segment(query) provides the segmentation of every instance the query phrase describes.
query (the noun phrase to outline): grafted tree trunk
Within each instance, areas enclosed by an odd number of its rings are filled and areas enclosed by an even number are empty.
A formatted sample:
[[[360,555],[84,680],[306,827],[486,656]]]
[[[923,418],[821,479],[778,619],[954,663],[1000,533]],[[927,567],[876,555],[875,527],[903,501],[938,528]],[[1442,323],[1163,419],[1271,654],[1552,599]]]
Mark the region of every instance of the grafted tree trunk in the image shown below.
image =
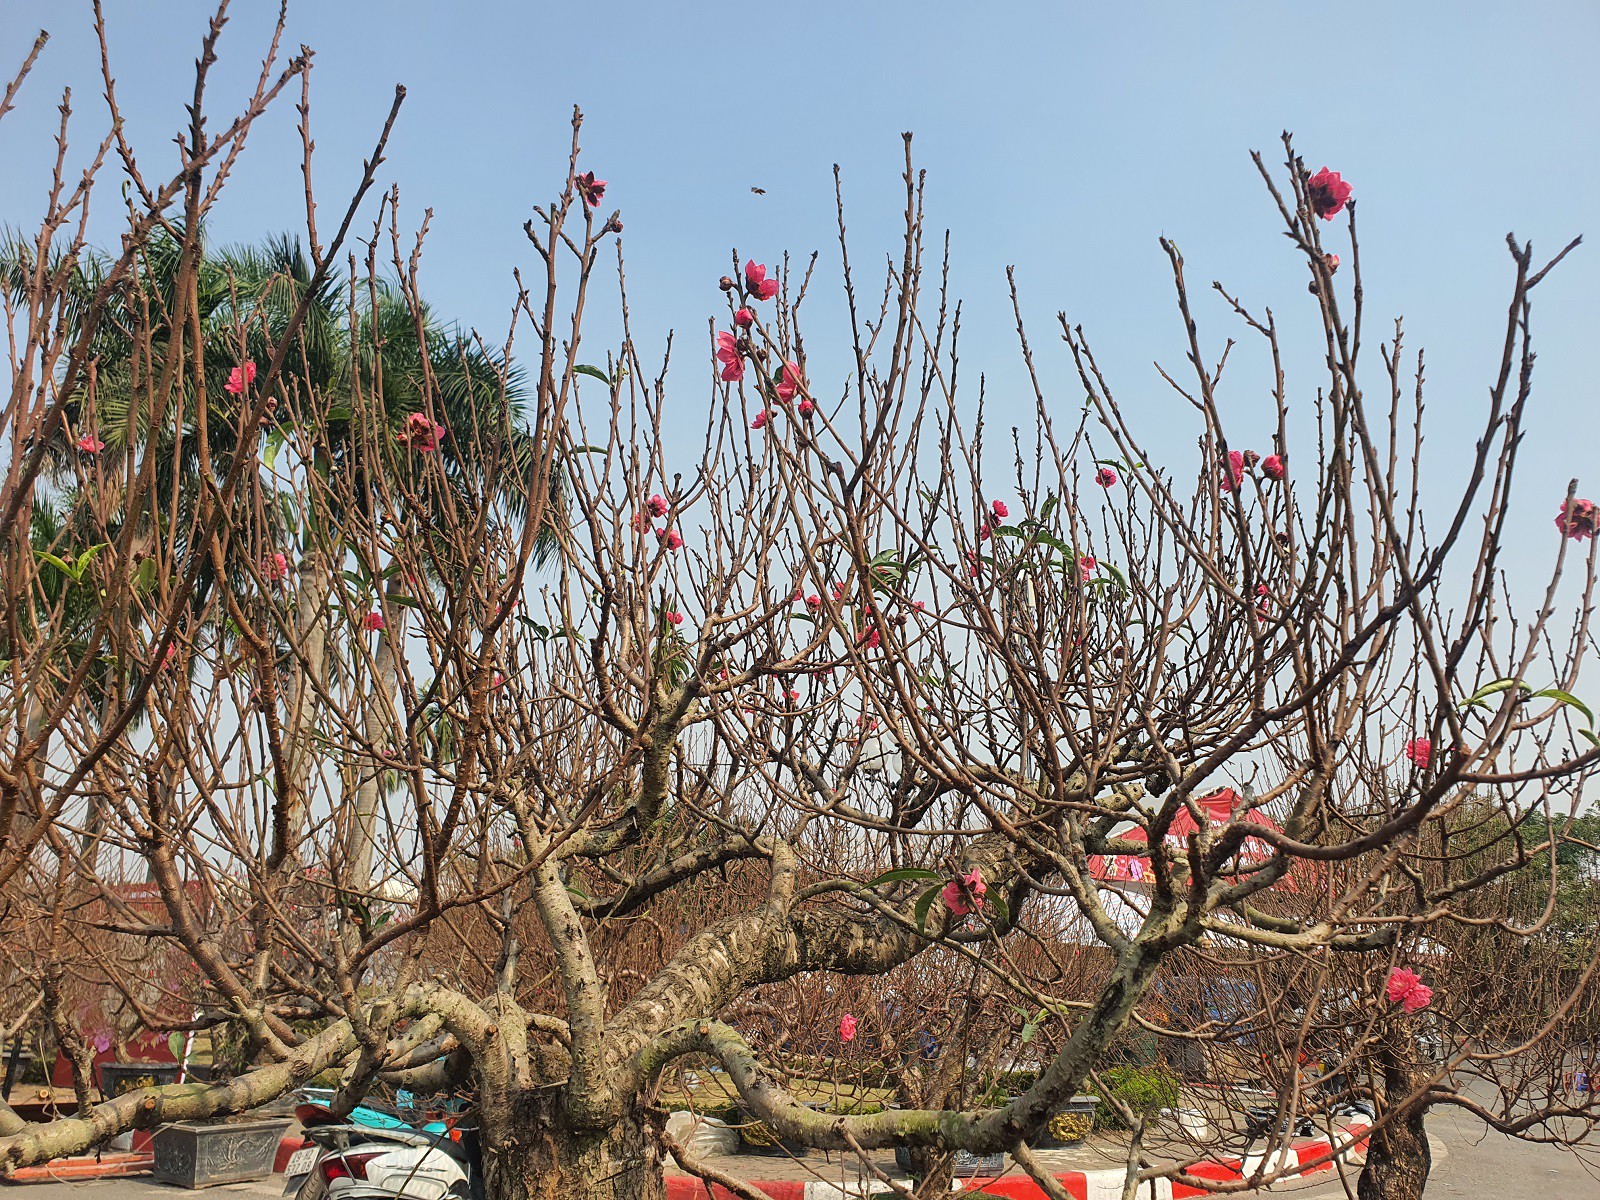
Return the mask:
[[[1358,1181],[1357,1200],[1421,1200],[1431,1169],[1431,1154],[1425,1128],[1426,1102],[1412,1102],[1393,1115],[1388,1122],[1375,1129],[1369,1141],[1368,1156]],[[1424,1081],[1418,1069],[1415,1038],[1408,1026],[1391,1027],[1382,1038],[1377,1056],[1381,1069],[1385,1097],[1401,1101],[1418,1093]]]
[[[482,1156],[488,1200],[665,1200],[664,1171],[658,1145],[646,1123],[641,1104],[629,1103],[618,1122],[602,1130],[574,1129],[561,1112],[558,1088],[525,1092],[505,1106],[482,1112]]]
[[[1425,1108],[1413,1106],[1392,1123],[1378,1130],[1371,1137],[1365,1165],[1358,1180],[1358,1200],[1421,1200],[1431,1169],[1431,1155],[1425,1130]]]

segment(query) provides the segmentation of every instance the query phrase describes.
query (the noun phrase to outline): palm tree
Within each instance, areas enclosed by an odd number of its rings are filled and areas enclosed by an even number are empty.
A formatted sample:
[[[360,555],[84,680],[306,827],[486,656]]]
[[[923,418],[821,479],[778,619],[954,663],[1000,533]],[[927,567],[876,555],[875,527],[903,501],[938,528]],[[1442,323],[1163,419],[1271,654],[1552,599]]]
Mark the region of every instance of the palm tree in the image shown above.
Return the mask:
[[[438,452],[447,479],[467,493],[489,481],[479,450],[494,447],[486,459],[519,467],[511,476],[496,475],[500,501],[515,513],[521,476],[535,461],[524,423],[524,391],[519,371],[428,311],[417,313],[398,288],[379,280],[359,281],[353,327],[338,282],[324,279],[311,291],[315,273],[298,239],[284,234],[254,245],[200,253],[194,275],[194,304],[204,350],[203,370],[180,372],[180,415],[156,413],[153,382],[177,332],[156,314],[187,312],[177,293],[183,241],[182,229],[152,236],[125,285],[115,294],[97,329],[91,351],[96,386],[67,404],[66,420],[48,450],[54,494],[36,515],[36,538],[63,554],[81,553],[90,543],[60,513],[92,504],[101,538],[121,536],[124,525],[181,539],[200,496],[206,464],[215,477],[226,472],[238,447],[243,414],[256,398],[227,391],[230,374],[244,362],[268,362],[303,300],[310,299],[304,319],[286,348],[279,379],[284,395],[316,406],[319,438],[311,466],[361,480],[370,469],[362,417],[398,431],[411,414],[431,410],[449,431]],[[292,645],[280,649],[290,668],[285,728],[296,795],[304,797],[313,761],[309,732],[315,688],[305,672],[327,678],[329,598],[344,564],[326,559],[308,528],[293,529],[293,505],[262,505],[282,545],[301,544]],[[376,771],[356,775],[354,813],[346,855],[350,888],[371,890],[373,824],[382,786]],[[90,453],[112,468],[126,456],[154,456],[154,485],[140,513],[124,512],[114,470],[96,471],[93,495],[81,467]],[[374,658],[377,696],[367,705],[367,737],[375,741],[383,734],[383,713],[396,693],[403,622],[381,632]],[[0,286],[20,296],[34,267],[31,246],[13,235],[0,240]],[[104,278],[108,258],[88,253],[71,267],[79,308],[68,305],[69,322]],[[191,603],[191,616],[206,612],[211,588],[250,586],[250,564],[237,562],[231,579],[217,581],[207,564]],[[240,493],[237,527],[248,527],[247,493]],[[304,811],[291,814],[291,829],[303,823]],[[217,626],[211,636],[227,640],[227,628]],[[80,437],[103,448],[85,452]],[[358,394],[368,411],[356,412]]]

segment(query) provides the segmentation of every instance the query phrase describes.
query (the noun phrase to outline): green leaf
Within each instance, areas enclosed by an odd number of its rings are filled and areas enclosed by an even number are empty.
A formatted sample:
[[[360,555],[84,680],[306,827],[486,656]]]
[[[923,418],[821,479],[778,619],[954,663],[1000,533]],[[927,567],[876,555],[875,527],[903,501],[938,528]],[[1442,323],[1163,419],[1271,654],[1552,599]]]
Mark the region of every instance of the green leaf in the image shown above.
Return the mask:
[[[1534,693],[1534,697],[1555,699],[1566,705],[1576,708],[1586,717],[1590,726],[1595,725],[1595,718],[1593,713],[1587,705],[1570,693],[1557,688],[1550,688]]]
[[[1108,564],[1104,565],[1107,571],[1115,580],[1120,589],[1124,591],[1128,591],[1129,587],[1127,578],[1121,570],[1113,564]]]
[[[1037,1032],[1038,1028],[1037,1024],[1030,1022],[1023,1026],[1020,1037],[1021,1044],[1027,1044],[1032,1041]]]
[[[396,594],[388,597],[390,603],[399,606],[416,610],[420,610],[422,606],[419,601],[412,597],[404,595]]]
[[[287,439],[279,430],[275,429],[267,435],[263,457],[264,464],[269,471],[273,469],[276,457]]]
[[[929,889],[920,896],[914,909],[914,921],[919,930],[924,930],[929,910],[934,901],[939,895],[942,889],[941,885]]]
[[[139,565],[136,575],[137,586],[140,591],[147,593],[153,589],[156,581],[157,567],[154,558],[146,558]]]
[[[1494,681],[1486,685],[1462,702],[1464,706],[1480,704],[1489,696],[1508,690],[1518,685],[1520,681],[1512,678],[1507,678]]]
[[[1600,735],[1589,729],[1580,729],[1579,733],[1585,737],[1598,747],[1600,747]]]
[[[888,871],[878,876],[869,882],[866,886],[873,888],[889,883],[914,880],[938,879],[942,878],[940,873],[924,868],[906,867]]]
[[[587,364],[580,364],[573,368],[575,373],[589,376],[605,383],[610,386],[612,382],[611,377],[603,370],[595,366]]]
[[[174,1062],[182,1062],[186,1038],[184,1033],[174,1032],[169,1035],[168,1046]]]
[[[1051,493],[1040,510],[1038,520],[1042,523],[1047,521],[1058,505],[1058,497],[1053,493]]]
[[[1010,924],[1009,907],[1003,898],[997,895],[988,898],[988,905],[990,909],[989,922],[991,926],[1001,926]]]
[[[65,561],[59,557],[47,551],[36,548],[34,552],[37,557],[54,566],[64,574],[70,576],[73,568]]]

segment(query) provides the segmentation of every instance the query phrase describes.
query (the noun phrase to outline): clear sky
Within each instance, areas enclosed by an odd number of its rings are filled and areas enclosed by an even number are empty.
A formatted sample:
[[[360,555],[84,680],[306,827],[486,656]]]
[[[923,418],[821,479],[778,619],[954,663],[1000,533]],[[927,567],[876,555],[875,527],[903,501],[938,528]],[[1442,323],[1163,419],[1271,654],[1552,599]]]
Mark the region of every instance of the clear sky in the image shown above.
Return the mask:
[[[1001,421],[1025,402],[1002,268],[1016,264],[1046,384],[1066,412],[1083,399],[1048,325],[1059,308],[1084,324],[1159,451],[1193,457],[1193,431],[1153,375],[1152,359],[1182,364],[1160,234],[1177,239],[1199,284],[1221,277],[1250,303],[1278,310],[1300,354],[1297,398],[1310,398],[1317,366],[1303,267],[1290,256],[1247,153],[1257,147],[1279,162],[1278,131],[1291,128],[1309,166],[1332,165],[1356,185],[1374,335],[1387,316],[1405,312],[1413,344],[1427,344],[1431,373],[1430,490],[1454,483],[1497,355],[1511,273],[1503,236],[1512,229],[1548,253],[1579,232],[1593,239],[1537,293],[1538,423],[1525,451],[1529,500],[1517,516],[1530,568],[1554,551],[1551,517],[1568,477],[1585,476],[1584,494],[1600,494],[1593,350],[1600,319],[1600,164],[1594,153],[1600,84],[1600,6],[1593,3],[920,3],[680,4],[294,0],[288,41],[316,49],[315,120],[323,211],[333,210],[369,148],[396,81],[410,89],[384,179],[399,182],[408,211],[435,210],[424,282],[433,305],[492,336],[504,329],[511,265],[532,261],[520,224],[559,184],[571,104],[587,113],[583,162],[612,183],[606,201],[623,209],[635,325],[649,345],[674,327],[693,340],[722,305],[714,286],[732,248],[765,261],[821,249],[824,273],[834,268],[831,164],[843,165],[855,253],[866,262],[890,249],[899,212],[900,131],[915,130],[918,162],[930,172],[930,224],[953,230],[956,290],[968,302],[964,369],[987,372]],[[41,24],[55,36],[17,111],[0,124],[0,221],[30,226],[40,207],[60,86],[74,83],[83,146],[104,128],[87,2],[0,0],[0,60],[7,72]],[[208,5],[188,0],[109,0],[115,70],[132,133],[155,158],[179,125]],[[301,188],[292,107],[283,104],[259,130],[214,222],[215,237],[232,242],[299,225]],[[224,38],[213,111],[220,116],[251,79],[277,3],[240,0]],[[1260,361],[1243,356],[1231,395],[1243,442],[1268,413]],[[697,425],[706,408],[709,370],[681,359],[674,404]],[[819,301],[811,321],[814,373],[843,381],[845,362],[820,359],[839,311]],[[1213,350],[1238,330],[1213,296],[1197,299]]]

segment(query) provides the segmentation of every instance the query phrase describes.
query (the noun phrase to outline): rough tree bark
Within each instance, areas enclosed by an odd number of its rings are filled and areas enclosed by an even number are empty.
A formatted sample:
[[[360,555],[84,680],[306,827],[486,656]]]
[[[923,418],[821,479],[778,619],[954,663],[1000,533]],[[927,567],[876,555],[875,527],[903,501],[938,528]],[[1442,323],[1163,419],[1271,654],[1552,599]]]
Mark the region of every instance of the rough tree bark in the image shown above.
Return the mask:
[[[1426,1100],[1414,1100],[1386,1116],[1390,1118],[1373,1129],[1365,1164],[1358,1180],[1357,1200],[1421,1200],[1431,1169],[1431,1153],[1425,1128]],[[1406,1029],[1391,1029],[1382,1042],[1378,1057],[1386,1097],[1413,1097],[1423,1090],[1412,1037]]]

